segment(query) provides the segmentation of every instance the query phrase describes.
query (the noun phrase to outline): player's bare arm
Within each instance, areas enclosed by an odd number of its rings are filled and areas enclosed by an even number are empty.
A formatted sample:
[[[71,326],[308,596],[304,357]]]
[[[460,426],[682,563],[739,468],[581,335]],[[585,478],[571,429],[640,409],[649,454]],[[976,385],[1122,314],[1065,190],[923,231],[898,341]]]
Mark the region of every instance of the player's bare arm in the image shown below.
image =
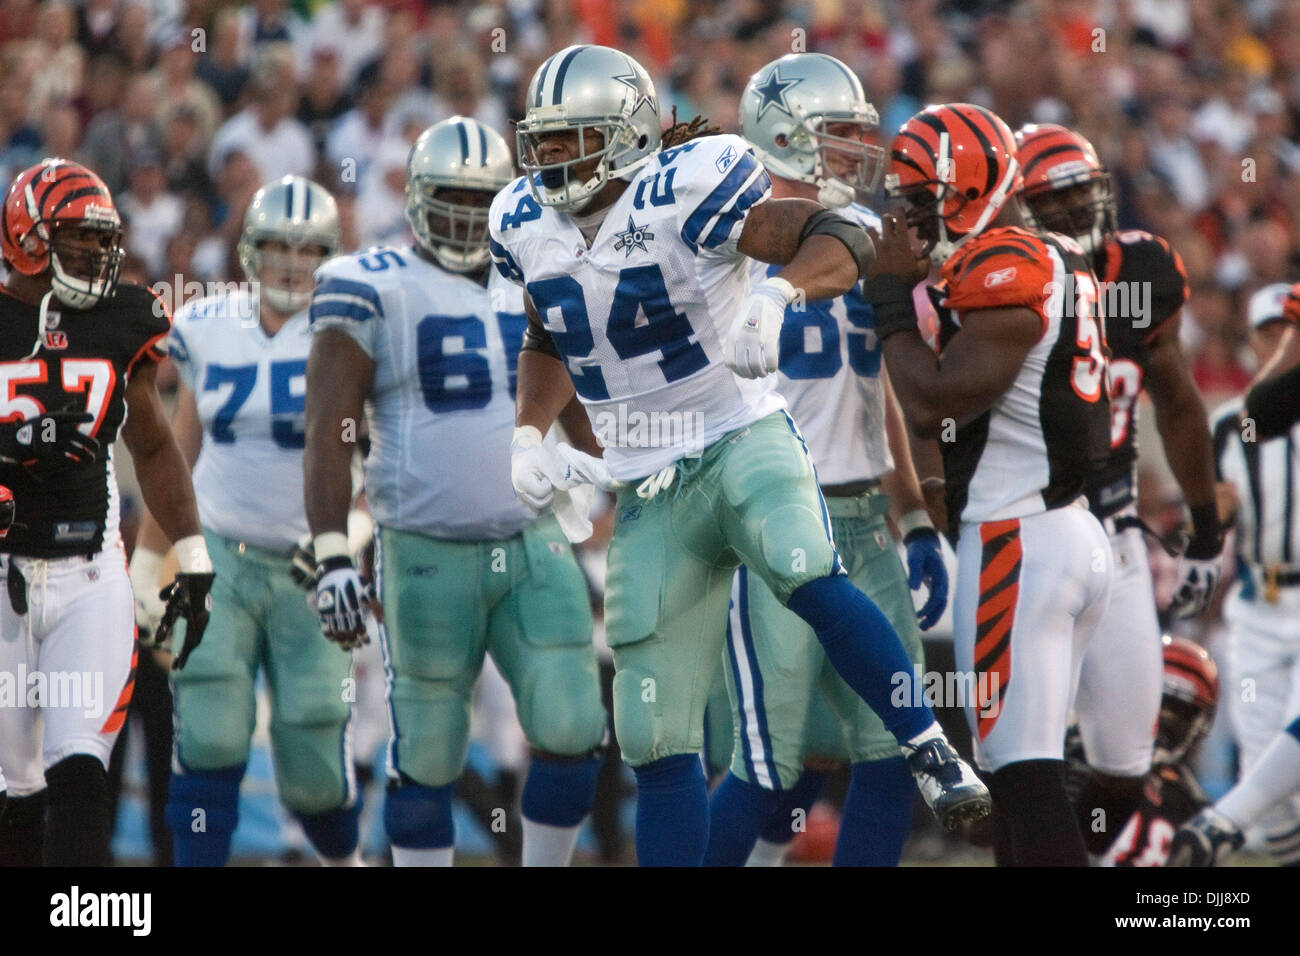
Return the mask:
[[[171,431],[188,467],[192,471],[200,450],[202,441],[202,432],[193,392],[181,382],[177,389],[176,403],[171,422]],[[145,511],[137,538],[137,549],[142,547],[161,555],[171,548],[171,542],[149,510]]]
[[[161,645],[168,640],[177,618],[185,617],[187,624],[184,646],[176,657],[174,667],[180,670],[201,640],[207,625],[213,576],[212,565],[202,534],[190,474],[190,465],[170,429],[156,385],[157,365],[151,363],[137,368],[125,392],[128,414],[121,432],[133,459],[144,502],[165,536],[176,545],[178,573],[172,584],[159,595],[167,604],[153,635],[154,643]]]
[[[858,264],[844,243],[832,236],[819,234],[809,235],[801,241],[804,229],[811,217],[826,210],[818,203],[807,198],[771,199],[755,207],[746,218],[737,245],[739,251],[759,261],[786,266],[775,277],[789,282],[809,300],[835,297],[851,289],[860,276]]]
[[[530,297],[525,292],[524,303],[528,326],[517,366],[516,427],[535,427],[543,436],[560,414],[576,397],[576,392],[567,369],[543,324]]]
[[[306,435],[303,461],[304,487],[310,489],[305,505],[309,527],[314,536],[336,533],[346,538],[348,514],[352,504],[351,461],[363,413],[364,402],[373,385],[374,361],[346,334],[337,330],[323,329],[315,333],[308,359],[305,409]]]
[[[1178,338],[1179,317],[1175,317],[1163,324],[1149,345],[1149,363],[1145,384],[1155,406],[1156,422],[1171,469],[1190,509],[1215,505],[1215,491],[1212,441],[1207,425],[1207,413]]]
[[[129,412],[121,433],[132,455],[145,503],[162,531],[170,541],[177,541],[200,534],[199,518],[190,478],[190,465],[171,430],[156,385],[157,365],[143,363],[135,371],[127,388],[126,397]]]

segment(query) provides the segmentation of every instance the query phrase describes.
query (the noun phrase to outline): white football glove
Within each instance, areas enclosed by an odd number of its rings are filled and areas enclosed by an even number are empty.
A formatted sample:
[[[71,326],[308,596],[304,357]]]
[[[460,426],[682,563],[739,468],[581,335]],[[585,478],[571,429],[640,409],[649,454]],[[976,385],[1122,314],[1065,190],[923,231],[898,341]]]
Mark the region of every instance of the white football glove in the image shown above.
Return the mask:
[[[1185,555],[1180,558],[1180,579],[1169,606],[1169,611],[1175,618],[1187,618],[1195,616],[1205,609],[1213,596],[1220,572],[1218,557],[1211,559],[1200,559],[1190,558]]]
[[[164,555],[138,546],[134,551],[129,566],[129,577],[135,599],[135,618],[139,636],[146,641],[151,639],[164,615],[166,607],[159,595],[160,589],[159,579]]]
[[[369,642],[366,627],[367,603],[372,595],[346,551],[346,536],[341,533],[324,533],[315,538],[315,549],[318,559],[315,593],[311,602],[325,637],[347,651]]]
[[[511,444],[511,480],[519,498],[535,512],[539,512],[551,502],[555,488],[551,477],[564,470],[564,464],[557,459],[554,452],[543,445],[541,432],[535,426],[524,426],[515,428]]]
[[[787,305],[797,297],[797,292],[790,282],[773,276],[754,287],[741,312],[734,321],[723,343],[724,361],[735,374],[745,378],[761,378],[777,370],[780,352],[780,332]]]
[[[594,530],[590,517],[597,487],[608,492],[618,485],[611,477],[603,459],[589,455],[565,443],[555,445],[556,461],[561,470],[551,476],[555,492],[551,505],[553,513],[566,537],[571,543],[577,544],[589,539]]]

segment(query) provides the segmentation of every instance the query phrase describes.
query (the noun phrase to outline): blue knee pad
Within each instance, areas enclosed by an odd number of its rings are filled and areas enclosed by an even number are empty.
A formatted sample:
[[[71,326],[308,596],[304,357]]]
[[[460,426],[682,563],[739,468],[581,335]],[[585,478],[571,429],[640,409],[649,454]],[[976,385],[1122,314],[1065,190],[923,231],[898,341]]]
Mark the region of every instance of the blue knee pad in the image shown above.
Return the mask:
[[[294,813],[309,840],[320,855],[328,859],[340,859],[348,857],[356,850],[359,840],[359,818],[362,802],[358,799],[351,805],[318,814],[307,814],[299,812]]]
[[[786,606],[813,628],[832,665],[849,686],[875,711],[887,728],[902,743],[927,729],[936,720],[929,706],[896,706],[891,699],[897,674],[912,675],[914,666],[891,623],[875,604],[843,575],[831,575],[803,584],[791,596]]]
[[[521,798],[521,816],[534,822],[559,827],[571,827],[579,825],[590,811],[594,802],[601,761],[597,756],[581,759],[557,759],[534,756],[530,765]]]
[[[454,847],[454,827],[452,813],[453,786],[428,787],[412,782],[390,783],[387,791],[384,812],[385,830],[393,846],[410,849],[428,849]]]
[[[187,771],[172,774],[169,786],[169,796],[165,811],[166,821],[173,832],[175,866],[225,866],[230,854],[231,838],[238,822],[239,789],[246,767],[240,765],[220,770]]]

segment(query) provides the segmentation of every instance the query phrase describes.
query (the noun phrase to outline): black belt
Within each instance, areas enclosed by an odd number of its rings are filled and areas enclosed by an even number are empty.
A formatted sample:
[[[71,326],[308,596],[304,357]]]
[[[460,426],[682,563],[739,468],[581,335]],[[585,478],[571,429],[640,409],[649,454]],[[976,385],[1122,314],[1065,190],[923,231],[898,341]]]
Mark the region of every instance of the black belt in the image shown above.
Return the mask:
[[[1138,516],[1130,514],[1104,519],[1102,524],[1107,524],[1113,529],[1113,533],[1117,534],[1134,527],[1139,528],[1143,533],[1155,540],[1170,557],[1178,558],[1185,549],[1187,544],[1186,534],[1180,530],[1173,532],[1169,535],[1160,535]]]
[[[821,489],[823,496],[829,498],[850,498],[859,497],[868,493],[879,493],[883,487],[881,479],[868,480],[832,485],[822,485]]]

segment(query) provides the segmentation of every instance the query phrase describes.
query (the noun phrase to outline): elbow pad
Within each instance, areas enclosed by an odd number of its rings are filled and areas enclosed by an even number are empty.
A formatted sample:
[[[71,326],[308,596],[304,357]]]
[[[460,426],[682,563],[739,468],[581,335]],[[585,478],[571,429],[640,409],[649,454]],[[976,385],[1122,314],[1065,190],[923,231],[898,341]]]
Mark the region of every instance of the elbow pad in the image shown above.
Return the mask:
[[[811,215],[806,221],[800,233],[799,244],[802,245],[808,237],[818,234],[829,235],[841,242],[848,250],[858,267],[859,278],[864,278],[875,259],[874,245],[869,234],[862,227],[830,210],[823,209]]]

